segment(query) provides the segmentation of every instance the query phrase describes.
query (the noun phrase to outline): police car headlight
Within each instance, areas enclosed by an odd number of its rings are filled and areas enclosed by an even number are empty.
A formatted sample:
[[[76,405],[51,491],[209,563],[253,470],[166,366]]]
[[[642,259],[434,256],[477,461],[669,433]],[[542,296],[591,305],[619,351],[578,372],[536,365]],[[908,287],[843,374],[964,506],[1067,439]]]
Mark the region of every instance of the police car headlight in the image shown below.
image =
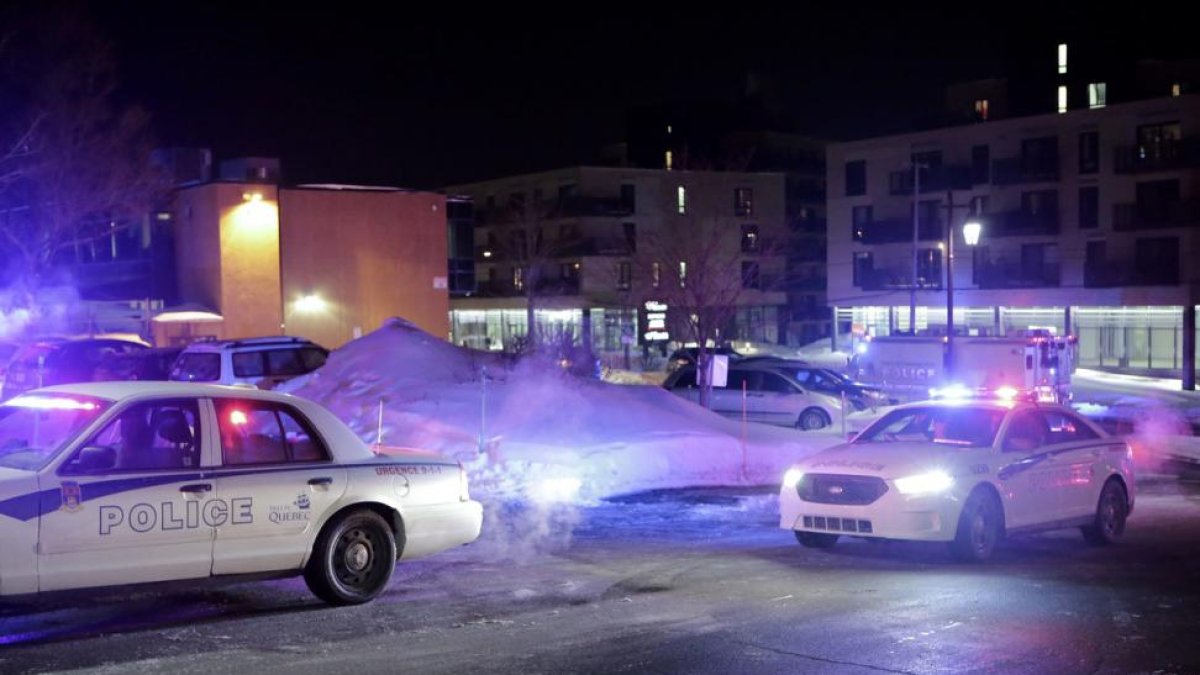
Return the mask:
[[[906,495],[925,494],[934,494],[946,491],[954,485],[954,478],[944,471],[939,470],[906,477],[894,480],[896,487],[899,492]]]
[[[798,484],[804,475],[803,471],[796,468],[791,468],[784,474],[783,481],[783,487],[787,489],[795,489]]]

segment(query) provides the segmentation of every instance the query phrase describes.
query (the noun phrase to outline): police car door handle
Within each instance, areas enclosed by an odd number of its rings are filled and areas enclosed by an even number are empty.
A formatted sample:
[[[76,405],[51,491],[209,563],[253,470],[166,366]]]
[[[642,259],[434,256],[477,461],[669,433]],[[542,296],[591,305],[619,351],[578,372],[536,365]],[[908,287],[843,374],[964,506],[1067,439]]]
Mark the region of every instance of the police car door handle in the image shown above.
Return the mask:
[[[312,486],[327,486],[331,485],[333,481],[332,477],[316,477],[308,480],[308,484]]]
[[[188,484],[180,487],[180,491],[186,493],[206,493],[212,490],[212,483],[198,483],[196,484]]]

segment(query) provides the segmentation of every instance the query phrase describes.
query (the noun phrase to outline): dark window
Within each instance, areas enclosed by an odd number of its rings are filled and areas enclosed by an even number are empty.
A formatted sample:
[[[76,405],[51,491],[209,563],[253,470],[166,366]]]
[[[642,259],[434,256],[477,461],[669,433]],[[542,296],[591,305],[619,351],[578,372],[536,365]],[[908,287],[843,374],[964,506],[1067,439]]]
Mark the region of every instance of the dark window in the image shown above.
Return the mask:
[[[1093,229],[1098,227],[1099,205],[1099,189],[1095,186],[1087,186],[1079,188],[1079,227],[1082,229]]]
[[[216,353],[182,353],[175,362],[170,373],[170,379],[175,380],[205,382],[216,381],[220,379],[221,361],[220,355]]]
[[[855,206],[852,210],[852,233],[854,241],[860,241],[865,237],[866,229],[873,219],[873,207],[869,205],[863,206]]]
[[[918,274],[920,286],[938,286],[941,284],[942,272],[942,252],[937,249],[927,249],[919,249],[918,262]]]
[[[1091,131],[1079,134],[1079,173],[1084,174],[1090,174],[1097,173],[1099,169],[1099,132]]]
[[[622,209],[630,214],[636,212],[636,186],[632,184],[622,184],[620,187],[620,197]]]
[[[916,168],[919,173],[920,182],[924,186],[930,185],[931,176],[939,173],[942,165],[942,151],[925,151],[911,154],[911,158],[912,166]]]
[[[193,399],[168,399],[135,404],[125,410],[89,440],[64,468],[64,473],[73,474],[92,472],[98,468],[127,471],[174,470],[200,466],[200,419],[197,402]]]
[[[756,371],[744,370],[731,370],[728,372],[726,388],[730,389],[741,390],[744,388],[748,391],[755,391],[759,390],[761,373]]]
[[[637,251],[637,246],[636,223],[623,223],[623,231],[625,242],[628,252],[632,253]]]
[[[524,192],[515,192],[509,195],[509,200],[508,204],[511,211],[517,214],[523,214],[525,208],[526,196]]]
[[[1021,271],[1023,279],[1046,279],[1049,275],[1047,271],[1051,269],[1057,269],[1059,264],[1057,244],[1023,244],[1021,248]]]
[[[971,172],[973,184],[985,184],[989,182],[990,178],[990,147],[987,145],[976,145],[972,147],[971,158]]]
[[[742,225],[741,246],[742,252],[750,253],[759,251],[760,246],[759,233],[759,229],[757,225]]]
[[[1021,169],[1026,172],[1045,173],[1058,170],[1058,141],[1056,137],[1051,136],[1022,140]]]
[[[263,357],[263,352],[251,352],[233,353],[232,360],[235,377],[260,377],[266,375],[266,369]]]
[[[923,228],[940,222],[942,208],[939,200],[921,200],[919,203],[919,222]]]
[[[631,269],[631,263],[625,262],[618,263],[618,290],[629,290],[631,287],[631,280],[632,276]]]
[[[866,194],[866,162],[862,160],[847,162],[845,165],[845,196],[857,196]]]
[[[217,414],[224,465],[266,464],[292,462],[326,461],[330,455],[319,437],[299,414],[288,406],[269,402],[235,399],[214,399]]]
[[[1174,237],[1161,237],[1159,238],[1140,238],[1136,241],[1135,254],[1136,276],[1142,279],[1153,280],[1158,283],[1172,283],[1177,281],[1179,266],[1179,239]]]
[[[870,279],[874,276],[873,259],[873,252],[856,252],[852,254],[853,276],[853,285],[861,287]]]
[[[744,288],[753,289],[760,288],[761,284],[759,266],[758,261],[744,261],[741,263],[742,271],[742,284]]]
[[[752,188],[734,188],[734,210],[735,216],[745,217],[754,215],[753,200],[753,192]]]
[[[774,373],[763,373],[761,379],[760,391],[784,394],[796,394],[796,388],[783,377]]]
[[[293,376],[303,374],[307,371],[299,350],[295,349],[280,349],[266,351],[267,372],[271,375]]]
[[[1048,217],[1057,213],[1058,206],[1056,190],[1040,190],[1022,193],[1022,211],[1026,214],[1032,216],[1044,216]]]
[[[566,185],[563,185],[558,188],[558,199],[560,203],[568,201],[575,196],[576,192],[577,186],[573,184]]]
[[[1180,201],[1180,183],[1178,179],[1169,180],[1142,182],[1136,184],[1137,211],[1140,218],[1146,222],[1157,223],[1164,223],[1169,221],[1174,205]]]

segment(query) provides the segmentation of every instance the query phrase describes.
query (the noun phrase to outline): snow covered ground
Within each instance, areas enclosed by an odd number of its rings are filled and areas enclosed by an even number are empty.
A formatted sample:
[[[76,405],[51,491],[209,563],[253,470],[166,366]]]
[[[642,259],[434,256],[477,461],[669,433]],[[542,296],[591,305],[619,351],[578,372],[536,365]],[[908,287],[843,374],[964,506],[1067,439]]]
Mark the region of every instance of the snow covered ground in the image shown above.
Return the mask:
[[[546,502],[586,501],[643,490],[690,486],[775,484],[791,462],[837,443],[842,438],[838,424],[828,432],[805,432],[727,420],[654,386],[618,385],[571,377],[554,364],[532,360],[512,363],[500,355],[461,348],[428,334],[406,321],[393,319],[379,329],[336,350],[322,369],[286,384],[284,389],[327,405],[369,443],[382,436],[383,444],[437,450],[464,463],[470,472],[472,493],[493,498],[520,497]]]

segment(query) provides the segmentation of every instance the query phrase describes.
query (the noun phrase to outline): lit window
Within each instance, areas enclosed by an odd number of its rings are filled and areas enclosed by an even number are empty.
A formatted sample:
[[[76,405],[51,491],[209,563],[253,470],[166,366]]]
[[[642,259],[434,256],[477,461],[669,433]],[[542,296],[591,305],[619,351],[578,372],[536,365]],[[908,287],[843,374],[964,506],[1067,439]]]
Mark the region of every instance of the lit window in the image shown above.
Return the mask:
[[[1088,85],[1089,107],[1094,109],[1106,106],[1106,83],[1101,82],[1099,83],[1091,83]]]
[[[524,279],[523,268],[517,267],[513,269],[513,285],[515,290],[523,290],[524,284]]]
[[[1063,113],[1067,112],[1067,86],[1059,86],[1057,92],[1058,105],[1057,108],[1058,113]]]
[[[686,188],[681,185],[677,187],[677,212],[680,214],[686,214]]]
[[[989,103],[988,99],[977,99],[974,104],[975,110],[976,118],[983,121],[987,121],[989,114]]]
[[[1058,45],[1058,73],[1063,74],[1067,73],[1067,44],[1063,43]]]
[[[681,288],[686,287],[687,265],[686,261],[679,261],[679,280]]]
[[[673,155],[671,150],[667,150],[665,153],[665,168],[670,171],[673,167]]]
[[[1181,95],[1181,85],[1178,83],[1173,83],[1171,89],[1171,96],[1176,97]]]

